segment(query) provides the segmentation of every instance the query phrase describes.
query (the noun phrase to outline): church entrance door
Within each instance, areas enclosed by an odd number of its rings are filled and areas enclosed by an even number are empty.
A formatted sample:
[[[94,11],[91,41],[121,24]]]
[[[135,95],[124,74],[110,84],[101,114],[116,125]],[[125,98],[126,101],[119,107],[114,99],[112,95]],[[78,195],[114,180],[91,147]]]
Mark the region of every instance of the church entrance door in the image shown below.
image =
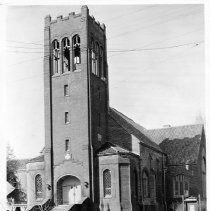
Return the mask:
[[[60,184],[60,190],[61,190],[59,195],[58,196],[58,200],[60,203],[58,204],[75,204],[79,202],[81,198],[81,184],[79,179],[73,176],[66,176],[62,178],[58,181],[58,184]]]
[[[71,186],[71,187],[69,191],[69,204],[74,204],[79,202],[81,198],[81,185],[75,185]]]

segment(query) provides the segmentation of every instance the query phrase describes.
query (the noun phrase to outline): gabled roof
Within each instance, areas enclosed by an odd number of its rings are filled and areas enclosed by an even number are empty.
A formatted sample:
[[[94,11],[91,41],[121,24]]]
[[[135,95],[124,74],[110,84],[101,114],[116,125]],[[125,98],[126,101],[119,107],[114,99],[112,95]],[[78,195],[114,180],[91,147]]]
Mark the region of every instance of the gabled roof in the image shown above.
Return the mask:
[[[16,165],[18,170],[22,169],[22,170],[26,169],[26,167],[27,163],[38,162],[43,162],[44,160],[44,155],[41,155],[34,158],[30,159],[17,159],[11,160],[12,163],[12,161],[16,162]]]
[[[161,152],[162,152],[161,148],[154,142],[153,142],[146,129],[140,125],[136,123],[131,119],[126,116],[115,109],[110,107],[109,110],[109,116],[112,118],[120,125],[129,133],[134,135],[138,138],[139,138],[141,142],[148,146]]]
[[[29,159],[16,159],[18,160],[14,160],[16,161],[16,165],[18,169],[25,169],[26,167],[26,165]]]
[[[38,156],[29,160],[28,159],[28,163],[36,162],[40,162],[44,161],[44,155],[39,155],[41,156]]]
[[[97,153],[99,156],[106,155],[122,154],[130,153],[129,151],[117,145],[110,142],[106,142],[97,152]]]
[[[168,139],[170,140],[177,139],[192,138],[196,136],[197,135],[201,135],[203,126],[202,124],[196,124],[192,125],[187,125],[174,127],[170,127],[164,128],[147,130],[148,133],[153,140],[158,144],[160,144],[163,140]]]
[[[192,138],[174,139],[173,140],[165,139],[160,145],[160,146],[165,153],[167,154],[168,158],[168,164],[184,164],[188,163],[189,164],[196,163],[198,158],[199,153],[201,136],[199,135],[197,135]]]

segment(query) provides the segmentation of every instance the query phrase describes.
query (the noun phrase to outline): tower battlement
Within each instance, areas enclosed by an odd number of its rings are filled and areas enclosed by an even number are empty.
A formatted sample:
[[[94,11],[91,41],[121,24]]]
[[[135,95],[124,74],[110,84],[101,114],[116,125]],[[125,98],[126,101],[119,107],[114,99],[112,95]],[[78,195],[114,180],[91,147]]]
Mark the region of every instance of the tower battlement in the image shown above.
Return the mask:
[[[78,18],[87,18],[93,22],[100,30],[105,31],[106,28],[104,23],[100,23],[100,22],[95,20],[94,16],[90,16],[89,14],[89,10],[87,6],[85,5],[84,4],[81,8],[81,12],[79,13],[72,12],[68,14],[68,16],[63,17],[63,15],[61,15],[57,16],[57,18],[53,20],[52,19],[50,15],[47,15],[45,18],[45,26],[48,26],[52,24],[59,23],[65,21],[72,20]]]

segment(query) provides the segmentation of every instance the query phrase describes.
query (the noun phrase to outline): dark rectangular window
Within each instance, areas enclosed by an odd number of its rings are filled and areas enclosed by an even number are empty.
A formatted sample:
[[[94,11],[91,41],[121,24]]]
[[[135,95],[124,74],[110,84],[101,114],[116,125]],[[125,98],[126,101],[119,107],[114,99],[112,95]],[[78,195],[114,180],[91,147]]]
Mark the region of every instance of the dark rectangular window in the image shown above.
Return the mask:
[[[69,112],[65,112],[65,124],[68,124],[70,122],[69,117]]]
[[[70,151],[70,143],[68,139],[66,140],[65,141],[65,151]]]
[[[99,100],[101,97],[101,91],[99,85],[97,89],[98,95]]]
[[[97,135],[98,137],[98,141],[101,142],[102,140],[102,135],[98,133]]]
[[[101,125],[101,115],[98,111],[97,116],[97,126],[100,127]]]
[[[68,85],[64,85],[64,96],[69,96],[69,89]]]
[[[179,183],[178,176],[176,176],[174,182],[174,195],[179,195]]]
[[[185,196],[189,196],[189,185],[188,181],[185,181]]]
[[[184,189],[183,185],[184,187],[183,179],[183,175],[180,175],[179,179],[180,183],[180,195],[183,195],[184,194],[184,190],[182,189]]]

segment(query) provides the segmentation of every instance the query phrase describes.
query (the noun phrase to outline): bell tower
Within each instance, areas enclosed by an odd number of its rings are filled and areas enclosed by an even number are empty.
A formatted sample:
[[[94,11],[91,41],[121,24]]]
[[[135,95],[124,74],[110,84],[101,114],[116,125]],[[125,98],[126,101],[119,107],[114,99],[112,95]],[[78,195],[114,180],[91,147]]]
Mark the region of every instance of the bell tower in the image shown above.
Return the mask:
[[[75,203],[85,196],[90,196],[94,201],[98,201],[99,184],[98,177],[98,166],[95,151],[97,149],[106,142],[107,126],[107,115],[109,103],[106,37],[106,30],[105,25],[95,21],[94,17],[90,16],[88,6],[82,6],[80,13],[76,14],[73,12],[66,17],[60,16],[55,20],[51,20],[51,16],[46,16],[45,20],[44,37],[44,85],[45,119],[45,176],[46,186],[51,186],[51,191],[46,190],[46,198],[54,197],[55,204]],[[71,191],[74,191],[74,194],[74,198],[71,198]]]

